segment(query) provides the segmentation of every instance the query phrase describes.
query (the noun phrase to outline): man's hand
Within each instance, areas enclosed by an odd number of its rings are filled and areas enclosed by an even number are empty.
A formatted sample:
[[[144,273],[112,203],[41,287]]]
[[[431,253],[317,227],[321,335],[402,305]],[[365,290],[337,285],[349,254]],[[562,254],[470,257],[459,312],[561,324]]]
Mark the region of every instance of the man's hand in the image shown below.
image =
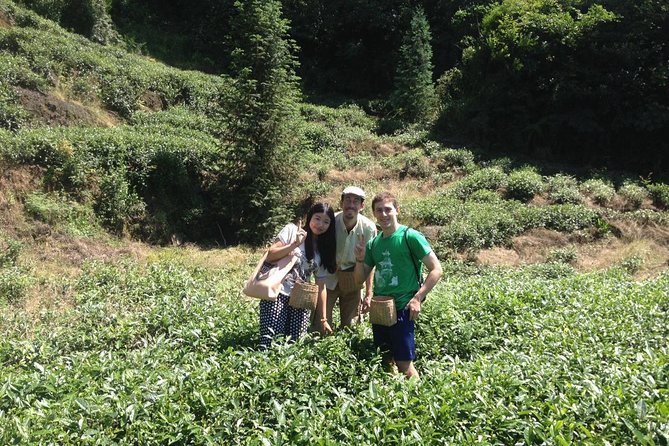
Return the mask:
[[[368,310],[370,309],[372,296],[370,295],[368,296],[363,297],[362,301],[361,310],[361,314],[364,314],[370,311]]]
[[[364,236],[361,232],[357,237],[357,241],[355,246],[354,249],[354,254],[357,262],[363,262],[365,257],[366,247]]]
[[[421,300],[418,296],[414,296],[409,302],[407,306],[407,307],[409,311],[409,319],[413,321],[417,320],[418,317],[421,311]]]

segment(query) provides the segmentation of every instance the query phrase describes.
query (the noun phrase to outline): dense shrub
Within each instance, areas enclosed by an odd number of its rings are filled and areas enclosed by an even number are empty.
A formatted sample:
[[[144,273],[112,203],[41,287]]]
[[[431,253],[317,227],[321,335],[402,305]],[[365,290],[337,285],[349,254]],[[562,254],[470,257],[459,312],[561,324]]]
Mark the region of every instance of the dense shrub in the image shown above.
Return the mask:
[[[145,210],[145,205],[136,192],[132,190],[126,178],[123,170],[115,169],[102,177],[99,186],[99,191],[95,199],[94,209],[103,224],[111,230],[119,234],[125,233],[129,224],[142,218]]]
[[[25,24],[9,28],[0,28],[0,66],[6,66],[12,84],[43,89],[58,78],[68,78],[75,76],[93,84],[100,84],[97,88],[84,88],[81,94],[89,100],[92,92],[107,106],[127,118],[138,109],[140,97],[149,90],[163,98],[167,105],[185,105],[202,112],[211,114],[220,113],[220,96],[231,89],[231,82],[225,76],[214,76],[196,72],[181,71],[125,52],[117,48],[97,45],[80,36],[70,34],[55,25],[24,13],[16,13]],[[82,88],[72,88],[73,95]]]
[[[345,152],[348,145],[355,141],[374,140],[375,136],[372,132],[375,126],[375,122],[365,114],[363,110],[354,105],[348,105],[332,108],[310,104],[300,104],[301,115],[305,121],[301,125],[300,131],[303,140],[302,147],[310,151],[327,153],[338,152]]]
[[[25,125],[28,120],[28,114],[17,103],[16,96],[9,86],[4,84],[0,84],[0,130],[17,130]]]
[[[531,213],[536,213],[540,220],[536,226],[541,226],[563,232],[570,232],[591,227],[595,224],[599,216],[598,212],[581,205],[563,204],[539,208]]]
[[[618,195],[622,197],[625,201],[628,206],[633,209],[638,209],[648,197],[648,191],[643,187],[630,181],[626,181],[618,190]]]
[[[6,304],[17,305],[21,303],[28,289],[33,282],[30,276],[22,268],[15,266],[10,266],[8,267],[0,267],[0,304]]]
[[[610,203],[615,194],[615,190],[612,184],[608,181],[601,179],[596,178],[587,180],[581,184],[580,188],[581,192],[588,196],[590,196],[595,203],[604,206]]]
[[[533,169],[529,168],[514,171],[509,174],[506,185],[506,193],[509,198],[516,199],[522,201],[527,201],[531,199],[537,194],[542,192],[544,188],[544,182],[540,174]]]
[[[22,243],[12,238],[8,238],[0,235],[0,268],[16,265],[21,251],[23,247]]]
[[[566,162],[575,162],[600,166],[608,164],[644,172],[658,169],[665,170],[668,161],[667,138],[669,102],[665,93],[668,73],[664,69],[664,36],[669,12],[652,0],[631,3],[610,1],[594,2],[580,0],[567,2],[515,0],[505,0],[496,2],[478,1],[458,9],[453,21],[461,33],[462,54],[454,68],[442,75],[442,126],[452,133],[465,134],[493,147]],[[623,109],[617,106],[622,103],[628,104]]]
[[[405,152],[398,153],[393,156],[382,159],[381,164],[389,171],[395,173],[401,180],[407,177],[420,178],[427,178],[432,174],[433,168],[429,163],[422,149],[413,149]]]
[[[578,182],[575,178],[568,175],[558,174],[548,178],[548,186],[547,186],[549,198],[555,203],[560,204],[579,204],[582,200],[578,187]]]
[[[557,262],[567,264],[572,264],[576,261],[577,257],[577,251],[575,246],[568,246],[566,247],[553,249],[549,254],[547,260],[550,262]]]
[[[460,181],[454,186],[453,191],[454,196],[463,199],[467,197],[474,192],[481,189],[496,190],[502,187],[506,184],[507,176],[502,170],[496,167],[488,167],[473,172]]]
[[[445,148],[447,149],[440,150],[432,154],[431,157],[437,168],[441,172],[452,170],[467,172],[472,172],[475,168],[475,157],[473,153],[466,149],[459,149]]]
[[[665,184],[651,184],[646,187],[652,197],[653,203],[658,207],[664,209],[669,209],[669,185]]]
[[[36,192],[27,196],[24,204],[27,214],[33,218],[48,224],[71,235],[81,237],[92,236],[100,233],[99,225],[95,215],[90,207],[77,202],[57,193],[44,193]]]

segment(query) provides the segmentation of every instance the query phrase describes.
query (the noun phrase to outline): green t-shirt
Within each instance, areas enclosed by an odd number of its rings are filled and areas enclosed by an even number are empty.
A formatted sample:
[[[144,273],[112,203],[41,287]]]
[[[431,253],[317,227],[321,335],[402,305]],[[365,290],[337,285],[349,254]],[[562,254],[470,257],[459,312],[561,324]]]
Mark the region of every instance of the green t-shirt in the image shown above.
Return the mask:
[[[388,237],[384,237],[382,232],[366,244],[365,264],[371,267],[376,267],[374,277],[374,295],[390,296],[394,298],[398,310],[404,309],[419,287],[415,266],[418,267],[419,274],[422,274],[422,259],[433,250],[424,236],[416,230],[412,230],[401,224],[398,229]],[[405,234],[407,230],[407,236],[405,242]],[[407,241],[411,248],[410,252]]]

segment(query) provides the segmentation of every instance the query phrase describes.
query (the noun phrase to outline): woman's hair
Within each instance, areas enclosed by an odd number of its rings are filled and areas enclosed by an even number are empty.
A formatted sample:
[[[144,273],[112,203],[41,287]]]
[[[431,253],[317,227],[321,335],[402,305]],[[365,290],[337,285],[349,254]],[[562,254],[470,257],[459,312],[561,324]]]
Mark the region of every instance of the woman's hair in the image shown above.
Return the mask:
[[[313,240],[314,235],[311,230],[309,223],[313,215],[317,213],[325,213],[330,219],[330,224],[326,232],[316,238],[317,249],[320,255],[322,265],[331,273],[336,272],[336,248],[335,217],[333,208],[328,203],[322,202],[318,202],[311,206],[308,212],[306,222],[303,229],[307,232],[305,243],[306,258],[310,260],[314,259]]]

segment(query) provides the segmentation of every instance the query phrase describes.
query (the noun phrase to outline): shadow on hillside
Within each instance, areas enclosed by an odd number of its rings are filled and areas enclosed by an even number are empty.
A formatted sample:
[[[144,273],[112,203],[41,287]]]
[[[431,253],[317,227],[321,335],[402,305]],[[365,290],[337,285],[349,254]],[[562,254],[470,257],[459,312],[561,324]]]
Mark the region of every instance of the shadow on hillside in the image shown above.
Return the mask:
[[[350,341],[350,345],[351,351],[358,360],[363,361],[370,361],[379,355],[379,353],[373,342],[373,339],[368,337],[361,337],[354,335]]]
[[[219,351],[223,352],[227,350],[238,351],[243,350],[260,351],[257,331],[243,331],[236,333],[230,333],[229,335],[221,337],[219,341]]]

